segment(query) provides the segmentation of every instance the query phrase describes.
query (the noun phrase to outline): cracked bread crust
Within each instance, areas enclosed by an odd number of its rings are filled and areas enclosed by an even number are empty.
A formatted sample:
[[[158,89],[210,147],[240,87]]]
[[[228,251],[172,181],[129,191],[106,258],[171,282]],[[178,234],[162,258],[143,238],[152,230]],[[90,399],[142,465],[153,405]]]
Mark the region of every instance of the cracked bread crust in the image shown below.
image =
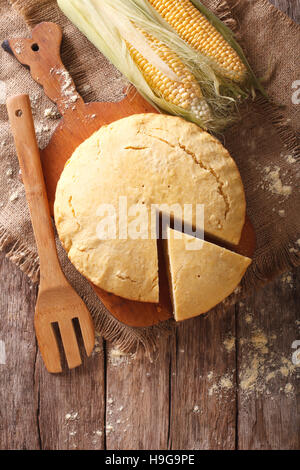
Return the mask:
[[[175,218],[183,218],[188,225],[196,226],[195,204],[204,204],[204,227],[207,234],[232,244],[238,244],[244,223],[246,206],[243,186],[238,169],[226,149],[214,138],[196,126],[180,118],[156,114],[142,114],[128,117],[103,127],[78,147],[66,165],[57,187],[55,206],[55,219],[59,236],[72,262],[82,274],[103,289],[125,298],[148,302],[158,302],[159,293],[158,282],[158,265],[156,240],[152,240],[149,221],[148,239],[126,240],[115,239],[111,240],[100,240],[97,236],[97,225],[100,219],[96,212],[100,204],[112,204],[116,209],[116,226],[119,227],[119,197],[127,197],[127,205],[142,204],[150,210],[151,204],[178,204],[183,208],[184,204],[193,204],[193,214],[183,214],[174,207]]]

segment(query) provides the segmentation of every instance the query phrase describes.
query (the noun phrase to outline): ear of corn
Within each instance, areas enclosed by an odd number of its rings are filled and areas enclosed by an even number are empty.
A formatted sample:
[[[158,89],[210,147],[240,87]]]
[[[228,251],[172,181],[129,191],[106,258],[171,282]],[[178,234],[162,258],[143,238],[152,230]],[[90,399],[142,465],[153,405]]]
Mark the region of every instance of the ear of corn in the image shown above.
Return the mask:
[[[191,112],[196,119],[204,123],[208,123],[211,117],[209,108],[204,98],[200,87],[197,81],[193,75],[177,55],[175,52],[148,33],[142,32],[146,40],[161,59],[165,61],[168,66],[175,74],[175,78],[171,79],[151,63],[134,47],[128,41],[127,46],[133,59],[142,73],[145,79],[155,93],[171,104],[178,106],[188,112]]]
[[[192,4],[202,13],[222,36],[236,53],[239,57],[241,61],[244,65],[247,71],[248,76],[248,80],[247,84],[254,97],[255,95],[255,90],[258,90],[264,97],[269,98],[264,88],[259,81],[255,75],[241,47],[235,39],[234,33],[216,16],[198,0],[191,0]]]
[[[236,103],[249,95],[254,83],[249,68],[239,53],[238,46],[225,27],[218,26],[223,36],[215,29],[218,20],[207,18],[207,10],[199,11],[199,0],[193,0],[193,4],[187,0],[58,0],[59,6],[69,18],[137,88],[143,96],[155,106],[172,114],[181,116],[194,122],[208,130],[219,131],[232,122],[236,109]],[[226,32],[227,42],[222,38]]]
[[[148,0],[152,6],[178,35],[189,45],[195,50],[209,58],[217,72],[225,77],[242,84],[246,80],[247,69],[235,50],[228,43],[207,18],[194,5],[190,0]]]
[[[58,0],[59,6],[69,18],[137,88],[144,97],[159,109],[164,110],[171,114],[179,115],[196,123],[206,129],[210,128],[212,119],[209,106],[204,98],[199,84],[196,78],[174,51],[151,34],[136,25],[135,21],[130,21],[130,2],[119,0],[72,0]],[[147,19],[142,13],[136,18],[137,22]]]

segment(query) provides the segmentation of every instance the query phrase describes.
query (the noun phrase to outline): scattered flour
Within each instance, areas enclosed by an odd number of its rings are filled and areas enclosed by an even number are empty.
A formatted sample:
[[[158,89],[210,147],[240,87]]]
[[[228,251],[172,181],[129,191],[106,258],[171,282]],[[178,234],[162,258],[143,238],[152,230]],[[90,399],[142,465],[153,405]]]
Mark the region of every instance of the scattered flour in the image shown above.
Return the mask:
[[[42,135],[42,134],[50,132],[51,129],[50,128],[48,125],[42,123],[38,123],[35,127],[36,132],[38,135]]]
[[[73,103],[74,103],[78,100],[79,96],[78,95],[74,95],[70,97],[70,102]]]
[[[208,392],[209,396],[216,395],[220,397],[227,393],[228,392],[233,388],[233,379],[231,375],[227,374],[223,375],[225,376],[220,377],[218,381],[213,384],[209,389]]]
[[[292,288],[293,286],[293,279],[292,274],[288,272],[289,273],[284,273],[281,277],[281,281],[283,284],[288,286]]]
[[[118,366],[128,364],[126,365],[131,364],[132,360],[134,359],[134,355],[132,354],[128,354],[121,351],[116,347],[115,347],[109,351],[108,359],[110,364],[114,366]]]
[[[237,286],[233,292],[234,294],[238,294],[241,293],[242,289],[241,285]]]
[[[283,184],[280,175],[280,167],[276,166],[272,169],[268,166],[264,168],[264,174],[265,172],[264,180],[266,184],[267,182],[267,189],[274,194],[281,196],[286,197],[290,196],[292,192],[292,186],[286,185]]]
[[[112,424],[107,424],[105,428],[106,432],[106,434],[109,434],[114,431],[114,428]]]
[[[291,155],[286,155],[286,156],[285,158],[288,163],[292,164],[296,162],[296,159]]]
[[[83,87],[83,91],[86,92],[90,91],[91,87],[91,85],[87,84],[86,83]]]
[[[227,376],[225,376],[220,379],[220,387],[223,389],[229,389],[233,387],[233,385],[232,380]]]
[[[6,83],[4,81],[0,80],[0,104],[5,104],[6,102],[7,93],[6,92]]]
[[[255,387],[257,380],[258,376],[259,364],[258,357],[254,356],[249,367],[249,368],[243,370],[241,379],[240,384],[241,388],[243,391],[247,391],[251,390]]]
[[[6,351],[5,342],[2,340],[0,340],[0,363],[1,365],[5,365],[6,363]]]
[[[226,338],[223,343],[226,350],[229,352],[233,351],[235,348],[235,338],[231,336],[227,338]]]
[[[75,86],[73,81],[68,71],[64,69],[51,68],[50,73],[54,74],[58,76],[60,80],[62,94],[64,98],[63,104],[65,108],[66,109],[67,109],[79,99],[79,95],[77,94]]]
[[[251,339],[250,340],[255,349],[260,351],[261,353],[266,354],[268,353],[268,349],[267,344],[268,344],[268,340],[264,333],[260,330],[257,329],[251,337]]]
[[[291,383],[287,383],[284,390],[286,395],[289,396],[294,395],[294,387]]]
[[[39,94],[35,93],[36,94],[31,94],[30,97],[31,106],[33,114],[35,114],[36,110],[38,106],[39,101],[41,97]]]
[[[16,190],[16,192],[12,193],[9,198],[9,200],[12,202],[16,202],[14,201],[18,200],[19,196],[19,194]]]
[[[20,43],[16,43],[14,46],[14,50],[17,55],[18,53],[18,55],[22,53],[23,49],[22,45]]]
[[[95,342],[95,346],[93,351],[93,355],[95,355],[101,353],[103,350],[102,346],[102,342],[101,343],[98,341],[102,341],[102,338],[97,331],[96,333],[95,331],[95,337],[96,335]]]
[[[266,377],[266,381],[268,382],[273,379],[274,379],[276,374],[274,373],[276,372],[273,372],[269,373]]]
[[[65,415],[65,419],[68,423],[70,421],[74,421],[78,419],[79,419],[79,413],[77,412],[70,412],[72,413],[68,413]]]
[[[269,352],[268,344],[272,341],[276,339],[276,335],[272,335],[268,338],[261,330],[256,329],[248,340],[243,342],[247,349],[246,350],[248,365],[243,366],[239,373],[239,380],[242,393],[242,398],[246,399],[250,397],[252,393],[271,395],[271,391],[274,386],[280,391],[290,396],[293,394],[294,388],[286,385],[281,387],[279,386],[282,382],[291,377],[296,372],[296,368],[290,360],[276,352]]]
[[[289,249],[290,254],[291,253],[299,253],[299,248],[291,247]]]
[[[207,376],[208,380],[211,381],[213,377],[214,373],[213,375],[213,371],[210,371]]]
[[[50,119],[55,120],[53,119],[57,119],[61,116],[60,115],[55,108],[46,108],[44,112],[44,117]]]

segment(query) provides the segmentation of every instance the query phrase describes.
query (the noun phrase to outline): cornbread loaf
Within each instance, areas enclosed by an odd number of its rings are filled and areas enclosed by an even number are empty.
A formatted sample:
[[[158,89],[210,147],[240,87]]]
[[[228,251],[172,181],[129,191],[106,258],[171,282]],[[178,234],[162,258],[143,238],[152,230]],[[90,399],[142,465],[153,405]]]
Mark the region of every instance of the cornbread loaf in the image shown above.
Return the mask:
[[[238,169],[229,154],[219,141],[195,125],[177,117],[155,114],[141,114],[122,119],[100,129],[78,147],[65,167],[57,187],[54,211],[58,233],[70,259],[78,270],[95,284],[105,290],[125,298],[148,302],[157,302],[159,297],[157,249],[156,240],[150,237],[150,223],[142,237],[128,238],[119,229],[119,217],[120,198],[127,203],[129,225],[134,223],[134,215],[130,208],[135,204],[141,205],[149,212],[153,204],[177,205],[174,211],[165,206],[162,211],[171,213],[193,226],[197,225],[196,210],[185,214],[176,209],[190,203],[194,210],[197,204],[204,204],[204,226],[206,233],[232,244],[238,244],[244,223],[246,206],[243,186]],[[116,239],[100,239],[96,229],[105,216],[98,208],[108,203],[115,209]]]
[[[181,239],[176,238],[176,233],[173,229],[168,228],[169,235],[167,240],[164,242],[169,274],[170,288],[174,311],[174,316],[177,321],[181,321],[207,312],[231,294],[239,284],[246,270],[251,263],[251,259],[240,255],[219,246],[206,241],[197,239],[187,234],[181,233]]]

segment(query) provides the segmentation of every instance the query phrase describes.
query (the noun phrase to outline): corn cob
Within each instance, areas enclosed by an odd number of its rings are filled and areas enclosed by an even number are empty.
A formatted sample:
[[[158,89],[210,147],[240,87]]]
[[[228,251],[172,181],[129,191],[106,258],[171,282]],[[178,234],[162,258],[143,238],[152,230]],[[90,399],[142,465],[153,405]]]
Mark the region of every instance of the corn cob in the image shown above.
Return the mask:
[[[266,97],[265,91],[253,73],[241,48],[235,40],[231,31],[198,0],[57,0],[59,6],[69,18],[94,44],[127,78],[149,102],[160,109],[172,114],[181,116],[196,123],[201,127],[213,131],[220,131],[229,126],[237,117],[237,104],[258,89]]]
[[[210,117],[210,112],[209,107],[202,94],[201,89],[197,81],[191,72],[174,51],[150,34],[137,28],[143,35],[148,43],[155,52],[167,65],[175,74],[178,78],[178,81],[172,79],[167,76],[154,65],[149,63],[137,49],[127,41],[126,43],[131,56],[137,65],[149,85],[158,96],[171,103],[193,114],[198,119],[205,121],[209,121]]]
[[[247,74],[247,69],[237,53],[201,12],[194,6],[190,0],[147,0],[151,5],[181,38],[195,50],[201,53],[213,61],[217,71],[225,77],[230,79],[238,83],[243,83]]]

